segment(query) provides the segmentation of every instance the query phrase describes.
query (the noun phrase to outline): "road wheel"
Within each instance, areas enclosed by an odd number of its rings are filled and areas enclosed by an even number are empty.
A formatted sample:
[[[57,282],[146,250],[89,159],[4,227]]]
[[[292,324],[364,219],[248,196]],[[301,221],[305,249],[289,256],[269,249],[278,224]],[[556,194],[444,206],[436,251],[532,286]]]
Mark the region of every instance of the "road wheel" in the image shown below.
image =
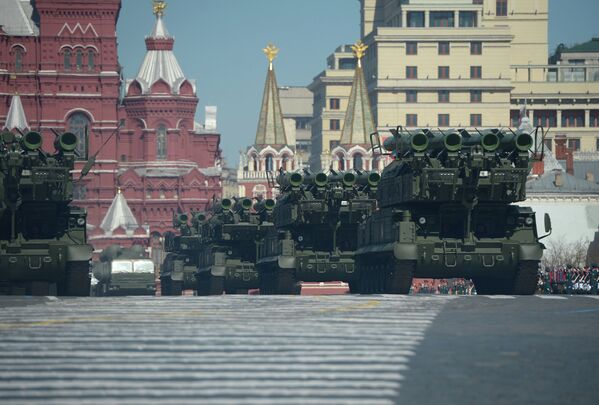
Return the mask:
[[[58,295],[65,296],[90,296],[90,285],[91,281],[89,271],[89,261],[79,261],[77,262],[68,262],[66,268],[65,277],[62,283],[59,283],[58,290]]]
[[[165,277],[160,279],[161,283],[161,296],[168,296],[172,295],[171,290],[171,285],[170,287],[171,281],[169,277]]]
[[[416,265],[415,262],[409,261],[397,261],[393,269],[386,268],[385,275],[386,275],[385,286],[385,292],[389,294],[403,294],[401,295],[409,294]]]
[[[182,295],[183,287],[183,281],[171,281],[170,285],[171,284],[170,288],[171,294],[169,295],[178,296]]]
[[[210,274],[206,275],[196,276],[197,281],[198,279],[197,288],[197,292],[198,296],[222,295],[224,291],[224,276],[213,276]],[[180,291],[179,295],[182,293]]]
[[[524,261],[519,263],[518,271],[515,277],[512,293],[516,295],[532,295],[536,292],[538,280],[538,269],[539,261]]]

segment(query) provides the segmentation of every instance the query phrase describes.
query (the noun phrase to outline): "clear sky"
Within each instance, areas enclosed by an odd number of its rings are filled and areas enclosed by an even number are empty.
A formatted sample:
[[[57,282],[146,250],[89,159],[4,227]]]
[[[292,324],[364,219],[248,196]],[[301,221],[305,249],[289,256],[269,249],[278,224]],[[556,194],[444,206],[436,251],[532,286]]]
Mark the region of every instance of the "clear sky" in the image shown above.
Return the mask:
[[[279,86],[305,86],[326,67],[326,58],[338,46],[345,43],[353,43],[359,38],[360,28],[359,0],[168,0],[165,21],[168,30],[175,38],[175,53],[187,78],[195,79],[200,100],[197,119],[203,123],[204,105],[218,105],[218,127],[222,135],[221,146],[224,151],[228,166],[237,167],[238,151],[253,143],[266,72],[267,62],[261,50],[269,42],[275,43],[281,50],[275,64]],[[549,35],[549,46],[552,51],[559,43],[574,44],[599,36],[599,0],[550,0]],[[134,78],[145,53],[144,37],[151,32],[155,19],[152,13],[150,0],[123,0],[118,26],[119,53],[120,63],[124,66],[126,78]]]

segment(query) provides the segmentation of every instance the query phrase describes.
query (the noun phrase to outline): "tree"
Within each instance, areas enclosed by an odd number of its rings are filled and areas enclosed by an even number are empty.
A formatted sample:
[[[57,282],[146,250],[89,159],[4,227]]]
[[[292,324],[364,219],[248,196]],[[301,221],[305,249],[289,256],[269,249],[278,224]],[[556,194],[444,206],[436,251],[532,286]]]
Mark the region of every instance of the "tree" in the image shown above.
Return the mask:
[[[555,238],[547,243],[545,252],[541,262],[544,267],[555,268],[557,267],[570,265],[576,267],[582,267],[586,264],[587,254],[590,242],[586,237],[572,242],[566,242]]]

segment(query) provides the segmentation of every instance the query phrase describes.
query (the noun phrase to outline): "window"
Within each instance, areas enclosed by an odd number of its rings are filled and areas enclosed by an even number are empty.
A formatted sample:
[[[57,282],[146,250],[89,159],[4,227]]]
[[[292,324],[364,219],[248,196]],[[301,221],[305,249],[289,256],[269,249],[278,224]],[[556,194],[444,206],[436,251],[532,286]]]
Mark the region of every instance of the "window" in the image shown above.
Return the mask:
[[[581,143],[580,139],[573,138],[569,138],[568,141],[568,148],[574,151],[580,151],[580,147]]]
[[[414,127],[418,125],[417,120],[417,114],[406,114],[406,125],[409,126]]]
[[[596,141],[596,151],[598,151],[599,153],[599,138],[597,138]]]
[[[406,69],[406,78],[409,79],[417,79],[418,74],[417,73],[417,66],[407,66]]]
[[[507,16],[508,10],[507,12],[508,4],[508,0],[496,0],[496,16]]]
[[[470,47],[471,51],[471,55],[481,55],[482,53],[482,42],[478,41],[473,41],[475,42],[471,42],[471,46]]]
[[[552,139],[550,138],[546,138],[544,141],[545,148],[549,150],[550,152],[552,149]]]
[[[64,53],[64,69],[67,71],[71,70],[71,51],[67,49]]]
[[[438,125],[441,126],[449,126],[449,114],[438,114]]]
[[[353,168],[356,170],[362,170],[363,168],[363,159],[361,154],[357,153],[353,156]]]
[[[342,154],[338,154],[337,156],[338,166],[338,170],[345,170],[345,160],[343,155]]]
[[[459,26],[462,27],[476,27],[477,25],[477,13],[474,11],[460,11],[459,14]]]
[[[470,126],[473,127],[477,127],[482,125],[482,115],[480,114],[471,114],[470,117]]]
[[[87,160],[88,154],[88,137],[90,125],[90,121],[88,117],[84,113],[78,112],[70,116],[67,123],[68,131],[71,132],[77,136],[78,142],[76,152],[79,158],[83,160]]]
[[[331,98],[329,101],[329,106],[331,110],[338,110],[340,107],[340,99],[338,98]]]
[[[272,171],[274,170],[273,157],[271,154],[265,156],[265,170],[268,171]]]
[[[454,27],[455,23],[454,16],[455,16],[454,12],[450,11],[447,12],[443,11],[430,11],[430,27]]]
[[[590,113],[590,121],[589,126],[592,127],[599,127],[599,110],[591,110]]]
[[[449,91],[447,90],[442,90],[438,91],[438,102],[441,103],[449,103],[450,101]]]
[[[480,90],[471,90],[470,93],[470,99],[471,103],[478,103],[482,102],[482,91]]]
[[[23,69],[23,59],[24,51],[24,49],[18,46],[14,48],[15,58],[15,71],[20,73]]]
[[[518,127],[520,124],[520,111],[518,110],[511,110],[510,113],[510,123],[511,127]]]
[[[339,130],[340,128],[340,120],[338,119],[331,119],[329,122],[329,129],[332,130]]]
[[[470,73],[471,79],[481,79],[482,77],[482,67],[480,66],[471,66],[470,69]]]
[[[410,90],[406,91],[406,102],[411,103],[416,103],[417,101],[418,92],[415,90]]]
[[[95,57],[94,52],[93,50],[89,50],[88,53],[88,69],[89,71],[93,71],[95,68]]]
[[[584,110],[566,110],[562,112],[562,127],[585,127],[584,118]]]
[[[411,12],[407,12],[407,26],[410,27],[424,27],[425,19],[425,14],[424,12],[416,11],[409,11]]]
[[[158,126],[156,133],[156,160],[165,160],[167,157],[167,130],[165,125],[162,124]]]
[[[438,69],[438,78],[441,79],[449,79],[449,66],[439,66]]]
[[[418,46],[417,42],[407,42],[406,45],[406,54],[409,55],[417,55],[418,47]]]
[[[81,50],[77,50],[76,53],[76,67],[77,71],[81,71],[83,68],[83,53]]]
[[[446,41],[444,42],[439,42],[438,45],[438,54],[441,55],[449,55],[450,53],[450,43]]]
[[[339,69],[344,70],[351,70],[355,69],[356,65],[356,61],[355,58],[342,58],[340,59],[339,60]]]
[[[533,125],[538,126],[542,126],[546,128],[551,127],[555,127],[557,124],[557,111],[553,110],[538,110],[534,112],[533,121]]]

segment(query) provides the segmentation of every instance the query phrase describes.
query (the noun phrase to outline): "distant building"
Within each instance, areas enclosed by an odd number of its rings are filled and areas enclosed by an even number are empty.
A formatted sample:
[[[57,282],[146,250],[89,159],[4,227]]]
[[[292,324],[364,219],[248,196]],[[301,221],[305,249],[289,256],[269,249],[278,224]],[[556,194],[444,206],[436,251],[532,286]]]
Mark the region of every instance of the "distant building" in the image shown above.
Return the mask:
[[[240,153],[240,157],[237,178],[239,196],[273,198],[278,190],[269,186],[269,176],[271,180],[277,175],[279,169],[290,171],[299,168],[298,156],[296,155],[295,138],[295,128],[288,129],[289,124],[294,124],[290,119],[285,126],[273,62],[279,51],[274,45],[270,44],[263,50],[269,62],[254,145],[250,146],[245,152]]]
[[[295,146],[299,167],[308,167],[311,150],[311,126],[313,110],[313,94],[307,87],[279,87],[279,93],[282,113],[285,124],[286,131],[290,132],[290,138],[295,139]]]

